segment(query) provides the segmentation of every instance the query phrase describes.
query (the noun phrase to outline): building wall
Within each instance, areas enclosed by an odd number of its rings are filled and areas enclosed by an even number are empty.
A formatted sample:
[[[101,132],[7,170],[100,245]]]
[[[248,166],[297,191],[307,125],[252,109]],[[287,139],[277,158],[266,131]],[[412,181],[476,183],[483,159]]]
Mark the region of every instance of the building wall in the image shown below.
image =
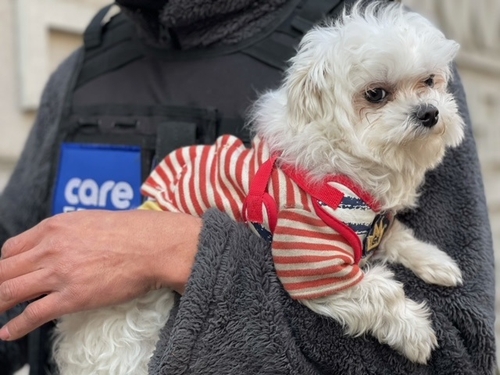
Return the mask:
[[[2,190],[19,156],[29,131],[34,121],[41,92],[50,74],[67,55],[81,44],[81,34],[93,15],[103,6],[111,2],[111,0],[1,0],[0,5],[0,65],[0,135],[0,191]]]

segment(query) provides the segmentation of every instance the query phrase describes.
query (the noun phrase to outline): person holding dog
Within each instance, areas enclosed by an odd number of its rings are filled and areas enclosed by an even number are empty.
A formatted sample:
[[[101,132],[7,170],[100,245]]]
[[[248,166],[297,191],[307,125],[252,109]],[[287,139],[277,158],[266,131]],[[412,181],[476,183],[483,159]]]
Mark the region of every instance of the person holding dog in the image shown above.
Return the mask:
[[[61,134],[57,124],[66,115],[63,104],[70,86],[73,103],[97,106],[110,96],[118,101],[105,114],[125,103],[134,104],[137,99],[120,92],[137,71],[144,73],[145,80],[133,84],[136,95],[153,87],[145,69],[159,62],[150,55],[138,57],[128,55],[132,62],[99,74],[87,68],[75,79],[72,74],[82,62],[81,52],[76,52],[54,74],[46,89],[38,120],[31,134],[20,162],[0,201],[0,231],[3,244],[0,265],[0,311],[4,311],[0,333],[0,362],[9,373],[30,359],[32,374],[43,373],[48,359],[44,331],[35,331],[23,342],[22,337],[42,324],[68,313],[124,302],[155,288],[171,287],[182,295],[162,335],[150,363],[150,373],[340,373],[488,373],[494,367],[492,248],[478,163],[463,91],[456,73],[451,88],[466,124],[466,140],[456,151],[450,152],[442,166],[428,175],[420,201],[420,208],[401,217],[420,237],[436,243],[457,261],[464,274],[463,286],[452,290],[430,287],[421,283],[406,268],[394,267],[395,277],[404,283],[406,294],[417,300],[428,300],[439,344],[427,367],[413,364],[378,342],[368,339],[346,337],[341,326],[311,312],[289,298],[276,277],[268,245],[243,226],[218,211],[208,211],[201,220],[188,215],[149,211],[80,211],[46,218],[52,180],[47,176],[53,165],[59,163],[54,148]],[[287,21],[298,8],[296,2],[234,2],[225,6],[207,4],[194,13],[190,2],[121,0],[121,4],[128,17],[126,21],[111,23],[104,32],[104,40],[112,28],[124,28],[132,21],[140,27],[140,36],[149,48],[197,52],[207,46],[226,50],[268,31],[270,24]],[[194,92],[224,91],[214,97],[218,108],[229,120],[236,115],[230,111],[244,111],[244,100],[231,102],[231,96],[243,97],[254,91],[253,82],[260,82],[261,90],[280,83],[279,70],[269,68],[269,61],[247,60],[259,52],[245,50],[244,54],[226,58],[224,53],[203,61],[203,69],[192,60],[185,62],[185,71],[167,59],[165,63],[171,70],[160,72],[173,82],[184,82],[186,95],[179,91],[177,101],[189,102]],[[155,100],[169,102],[175,93],[167,90]],[[296,29],[303,23],[306,12],[293,19]],[[121,78],[114,89],[108,84],[114,73]],[[100,95],[90,96],[90,86],[104,88]],[[240,68],[237,82],[230,67]],[[35,299],[24,309],[16,304]],[[98,34],[89,34],[88,45],[93,43]],[[208,79],[204,69],[211,69],[213,80]],[[84,112],[79,116],[92,118],[94,112]],[[231,82],[224,82],[224,75],[231,77]]]

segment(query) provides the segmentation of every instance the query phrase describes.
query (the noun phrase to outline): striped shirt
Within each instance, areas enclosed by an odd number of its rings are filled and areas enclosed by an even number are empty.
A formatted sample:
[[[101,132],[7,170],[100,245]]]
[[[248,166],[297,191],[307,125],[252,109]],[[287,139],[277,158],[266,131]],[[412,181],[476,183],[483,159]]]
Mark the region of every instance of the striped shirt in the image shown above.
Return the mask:
[[[362,244],[379,208],[369,196],[347,179],[341,176],[329,178],[317,183],[309,181],[306,175],[286,166],[277,166],[265,143],[256,136],[251,148],[246,148],[240,139],[226,135],[218,138],[214,145],[200,145],[181,148],[173,152],[160,162],[142,186],[142,194],[156,201],[163,210],[201,216],[208,208],[216,208],[225,212],[237,221],[247,221],[257,234],[272,241],[272,253],[278,277],[293,299],[310,299],[330,295],[350,287],[361,281],[363,274],[359,266],[362,250]],[[256,188],[259,184],[265,192],[261,193]]]

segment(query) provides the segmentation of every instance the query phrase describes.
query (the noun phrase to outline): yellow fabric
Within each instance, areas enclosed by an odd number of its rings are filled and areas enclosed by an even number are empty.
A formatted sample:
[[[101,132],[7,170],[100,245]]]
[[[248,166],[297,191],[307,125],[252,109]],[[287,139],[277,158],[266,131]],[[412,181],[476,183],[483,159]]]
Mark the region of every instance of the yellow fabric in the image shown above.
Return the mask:
[[[163,211],[160,207],[157,202],[148,200],[149,201],[144,202],[138,209],[146,210],[159,211]]]

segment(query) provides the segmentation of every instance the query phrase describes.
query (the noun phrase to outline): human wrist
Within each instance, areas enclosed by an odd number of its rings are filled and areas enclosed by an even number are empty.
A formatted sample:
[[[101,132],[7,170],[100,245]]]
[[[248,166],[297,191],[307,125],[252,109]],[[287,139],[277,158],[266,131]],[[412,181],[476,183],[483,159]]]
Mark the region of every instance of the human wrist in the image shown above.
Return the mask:
[[[157,257],[153,257],[151,266],[154,285],[155,290],[162,287],[170,288],[183,295],[186,284],[191,274],[198,248],[199,237],[202,226],[202,219],[190,215],[179,213],[166,213],[159,213],[162,223],[163,231],[159,234],[160,246],[161,250]]]

